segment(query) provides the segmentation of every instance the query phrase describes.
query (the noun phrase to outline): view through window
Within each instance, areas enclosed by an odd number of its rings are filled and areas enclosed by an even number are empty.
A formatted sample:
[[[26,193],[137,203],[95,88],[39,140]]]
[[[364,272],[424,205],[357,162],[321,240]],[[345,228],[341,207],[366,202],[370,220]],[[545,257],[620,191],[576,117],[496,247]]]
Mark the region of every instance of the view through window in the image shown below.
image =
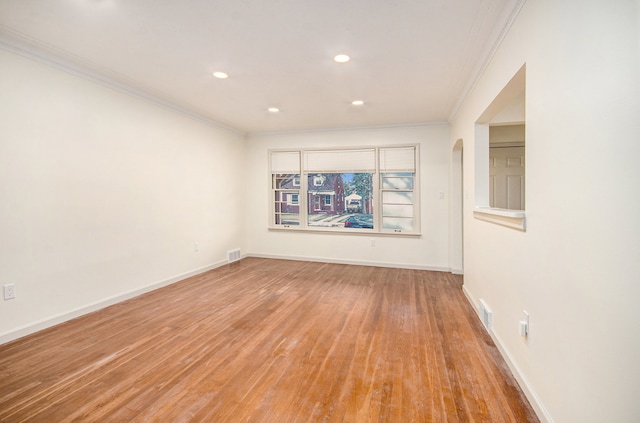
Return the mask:
[[[417,146],[405,146],[356,149],[326,150],[270,151],[271,185],[273,203],[272,228],[294,229],[331,230],[350,232],[376,232],[417,233],[418,204],[417,199]]]

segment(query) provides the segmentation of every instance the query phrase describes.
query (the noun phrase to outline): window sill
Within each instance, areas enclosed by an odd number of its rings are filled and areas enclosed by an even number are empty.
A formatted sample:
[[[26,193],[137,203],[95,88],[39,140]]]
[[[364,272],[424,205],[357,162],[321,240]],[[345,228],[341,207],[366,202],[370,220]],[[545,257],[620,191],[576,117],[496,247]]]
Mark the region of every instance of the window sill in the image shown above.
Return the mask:
[[[315,233],[350,235],[380,236],[413,237],[421,237],[422,233],[412,232],[394,232],[389,230],[385,231],[375,231],[364,229],[356,229],[356,228],[349,230],[325,228],[300,228],[292,225],[288,227],[284,226],[272,227],[268,227],[268,230],[271,231]]]
[[[526,231],[526,216],[524,211],[484,207],[476,207],[474,211],[474,217],[477,219],[486,221],[504,226],[523,231]]]

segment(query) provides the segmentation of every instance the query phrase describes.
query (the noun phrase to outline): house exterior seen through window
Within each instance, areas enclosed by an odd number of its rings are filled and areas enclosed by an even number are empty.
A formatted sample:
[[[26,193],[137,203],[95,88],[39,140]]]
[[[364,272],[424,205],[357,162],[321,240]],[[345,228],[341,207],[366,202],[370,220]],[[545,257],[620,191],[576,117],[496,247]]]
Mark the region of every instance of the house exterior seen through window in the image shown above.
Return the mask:
[[[404,146],[335,150],[304,150],[270,151],[272,214],[270,227],[274,229],[319,230],[331,231],[412,234],[419,233],[419,206],[417,184],[418,179],[417,146]]]

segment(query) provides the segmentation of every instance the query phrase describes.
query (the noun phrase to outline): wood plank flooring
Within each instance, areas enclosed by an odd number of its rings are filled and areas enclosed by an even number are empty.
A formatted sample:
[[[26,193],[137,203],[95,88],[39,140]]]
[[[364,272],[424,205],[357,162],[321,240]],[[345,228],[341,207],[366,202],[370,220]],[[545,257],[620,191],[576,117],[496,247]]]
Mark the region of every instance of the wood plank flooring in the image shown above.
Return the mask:
[[[1,346],[0,351],[0,422],[8,422],[362,422],[538,422],[533,411],[461,291],[462,278],[448,273],[248,258]]]

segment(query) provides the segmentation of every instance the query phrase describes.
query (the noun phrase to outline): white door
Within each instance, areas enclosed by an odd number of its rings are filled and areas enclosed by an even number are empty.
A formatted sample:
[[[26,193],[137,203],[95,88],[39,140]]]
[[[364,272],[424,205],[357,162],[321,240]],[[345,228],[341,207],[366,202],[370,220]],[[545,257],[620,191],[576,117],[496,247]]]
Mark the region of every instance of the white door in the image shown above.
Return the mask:
[[[490,164],[489,168],[490,186],[490,207],[516,210],[525,210],[525,147],[490,147]]]

